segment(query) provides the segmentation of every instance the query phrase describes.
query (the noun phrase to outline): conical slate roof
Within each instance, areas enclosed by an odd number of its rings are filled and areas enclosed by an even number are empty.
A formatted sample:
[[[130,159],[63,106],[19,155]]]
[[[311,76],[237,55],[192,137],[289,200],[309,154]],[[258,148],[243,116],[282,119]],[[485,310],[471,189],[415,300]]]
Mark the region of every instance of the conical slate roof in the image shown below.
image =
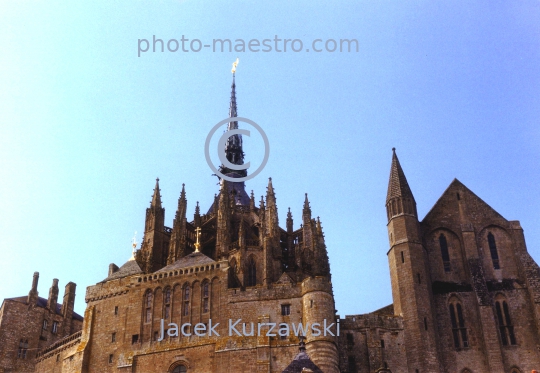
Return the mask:
[[[200,252],[194,252],[179,259],[175,262],[161,269],[156,272],[166,272],[177,269],[199,265],[212,264],[216,263],[215,261],[204,254]]]
[[[393,153],[391,169],[386,202],[396,197],[406,197],[410,198],[414,200],[414,198],[398,159],[394,147],[393,149]]]
[[[304,368],[307,368],[311,370],[315,373],[323,373],[321,369],[313,363],[305,351],[300,351],[286,369],[281,373],[301,373]]]

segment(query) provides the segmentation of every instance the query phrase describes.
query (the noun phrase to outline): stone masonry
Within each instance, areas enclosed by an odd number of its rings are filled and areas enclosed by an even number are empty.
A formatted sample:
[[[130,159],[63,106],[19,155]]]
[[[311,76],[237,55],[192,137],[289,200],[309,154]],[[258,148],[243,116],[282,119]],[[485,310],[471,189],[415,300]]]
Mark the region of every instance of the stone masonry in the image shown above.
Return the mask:
[[[211,207],[203,214],[197,201],[192,219],[187,219],[187,195],[182,185],[172,229],[164,225],[165,217],[158,178],[145,217],[145,233],[139,249],[122,265],[111,264],[104,280],[87,288],[85,299],[87,304],[83,325],[69,310],[70,294],[66,307],[55,308],[55,282],[48,301],[37,298],[37,279],[28,297],[5,300],[0,315],[0,372],[32,372],[49,373],[98,373],[111,372],[166,373],[299,372],[303,369],[327,373],[527,373],[540,368],[540,269],[528,253],[520,222],[506,220],[459,181],[454,180],[422,221],[418,218],[415,200],[394,149],[386,202],[389,247],[388,254],[393,303],[369,314],[338,317],[335,308],[329,262],[321,221],[314,217],[306,194],[299,228],[295,229],[289,208],[284,229],[279,225],[276,194],[270,178],[265,195],[257,205],[253,192],[248,196],[243,182],[220,181],[219,193],[210,199]],[[239,166],[244,163],[241,135],[231,135],[224,151],[228,161]],[[332,324],[331,334],[307,330],[306,341],[289,326]],[[42,331],[44,317],[61,322],[61,341]],[[235,85],[233,77],[229,116],[237,117]],[[29,338],[27,357],[21,359],[18,342]],[[235,179],[246,175],[223,166],[219,170]],[[238,129],[238,122],[229,122],[228,130]],[[74,296],[74,284],[65,291]],[[238,319],[235,331],[229,327]]]

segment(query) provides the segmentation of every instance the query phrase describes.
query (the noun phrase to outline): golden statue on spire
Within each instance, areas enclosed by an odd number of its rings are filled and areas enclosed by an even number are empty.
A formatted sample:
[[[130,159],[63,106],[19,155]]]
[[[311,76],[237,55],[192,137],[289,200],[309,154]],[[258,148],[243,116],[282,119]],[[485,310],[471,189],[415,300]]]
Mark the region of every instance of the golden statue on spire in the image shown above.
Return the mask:
[[[232,65],[232,70],[230,71],[234,74],[235,74],[237,66],[239,62],[239,58],[237,58],[236,61],[234,61]]]
[[[136,230],[132,239],[132,255],[130,259],[131,260],[135,260],[136,252],[137,243],[136,238],[137,233]]]

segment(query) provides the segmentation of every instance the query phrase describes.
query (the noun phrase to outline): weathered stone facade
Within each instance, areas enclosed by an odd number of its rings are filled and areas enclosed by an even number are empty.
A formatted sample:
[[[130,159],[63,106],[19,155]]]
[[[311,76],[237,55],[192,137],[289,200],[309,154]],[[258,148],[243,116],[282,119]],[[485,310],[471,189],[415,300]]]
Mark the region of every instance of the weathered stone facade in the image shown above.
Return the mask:
[[[4,299],[0,311],[0,373],[15,372],[34,372],[38,353],[54,345],[59,341],[81,330],[83,318],[73,311],[76,285],[70,281],[66,286],[62,305],[58,303],[58,280],[54,279],[47,299],[38,296],[38,286],[39,274],[35,271],[31,290],[28,296]]]
[[[122,266],[110,265],[108,275],[102,282],[87,288],[86,297],[87,306],[82,330],[48,348],[41,346],[36,371],[41,373],[164,372],[170,373],[193,372],[215,373],[242,372],[288,373],[311,367],[312,371],[359,373],[385,372],[402,373],[524,373],[540,367],[540,269],[527,252],[522,229],[518,221],[507,221],[460,182],[455,179],[424,219],[419,221],[414,197],[394,151],[386,203],[390,247],[388,255],[394,303],[370,314],[341,317],[336,315],[328,257],[320,219],[313,219],[306,194],[299,230],[294,228],[292,214],[288,211],[285,230],[279,226],[275,191],[270,178],[265,196],[256,207],[254,195],[248,196],[243,183],[221,181],[220,189],[207,213],[202,215],[197,202],[193,219],[187,219],[187,197],[183,186],[172,228],[166,227],[158,180],[146,215],[144,236],[139,250]],[[277,333],[280,324],[294,325],[319,323],[322,332],[324,321],[334,326],[327,335],[307,332],[306,351],[298,352],[299,336],[292,330]],[[240,135],[232,135],[226,147],[226,158],[234,164],[243,165],[242,141]],[[235,85],[233,81],[230,116],[236,117]],[[220,170],[233,178],[246,175],[223,166]],[[242,320],[235,326],[241,336],[229,327],[237,320]],[[237,122],[230,122],[228,130],[239,128]],[[278,325],[272,332],[270,322]]]

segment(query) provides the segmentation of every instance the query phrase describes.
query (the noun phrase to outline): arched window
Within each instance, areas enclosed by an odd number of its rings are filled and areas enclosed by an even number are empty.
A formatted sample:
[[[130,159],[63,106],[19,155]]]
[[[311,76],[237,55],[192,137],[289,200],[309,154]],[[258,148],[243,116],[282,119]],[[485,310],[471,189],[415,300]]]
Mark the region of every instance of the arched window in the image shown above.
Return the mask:
[[[462,306],[460,302],[454,299],[449,305],[449,309],[451,321],[453,339],[454,343],[454,347],[457,349],[464,348],[468,348],[469,346],[467,332],[465,325]]]
[[[171,290],[172,289],[168,288],[164,291],[164,319],[168,319],[170,317],[171,301]]]
[[[203,313],[205,313],[209,312],[209,283],[207,282],[206,281],[203,285]]]
[[[256,264],[255,260],[252,255],[248,260],[247,269],[247,277],[246,286],[255,286],[257,282],[256,275]]]
[[[495,302],[497,318],[502,344],[506,346],[509,345],[517,345],[516,340],[514,332],[514,328],[512,324],[509,312],[509,308],[505,299],[499,299]]]
[[[498,253],[496,245],[495,238],[491,232],[487,235],[488,241],[488,245],[489,247],[492,260],[494,269],[500,269],[500,267]]]
[[[510,373],[521,373],[521,372],[517,367],[516,369],[515,367],[511,369]]]
[[[187,372],[187,368],[183,365],[178,365],[180,366],[177,366],[173,369],[171,373],[185,373]]]
[[[448,249],[447,240],[444,234],[440,234],[439,239],[439,243],[440,245],[443,264],[444,270],[445,272],[449,272],[451,271],[450,258]]]
[[[151,322],[152,318],[152,292],[150,291],[149,290],[146,294],[145,298],[146,298],[145,302],[146,310],[146,319],[145,319],[147,323]]]
[[[190,286],[188,285],[186,285],[184,289],[184,313],[183,311],[184,316],[190,315],[189,314],[190,302]]]

